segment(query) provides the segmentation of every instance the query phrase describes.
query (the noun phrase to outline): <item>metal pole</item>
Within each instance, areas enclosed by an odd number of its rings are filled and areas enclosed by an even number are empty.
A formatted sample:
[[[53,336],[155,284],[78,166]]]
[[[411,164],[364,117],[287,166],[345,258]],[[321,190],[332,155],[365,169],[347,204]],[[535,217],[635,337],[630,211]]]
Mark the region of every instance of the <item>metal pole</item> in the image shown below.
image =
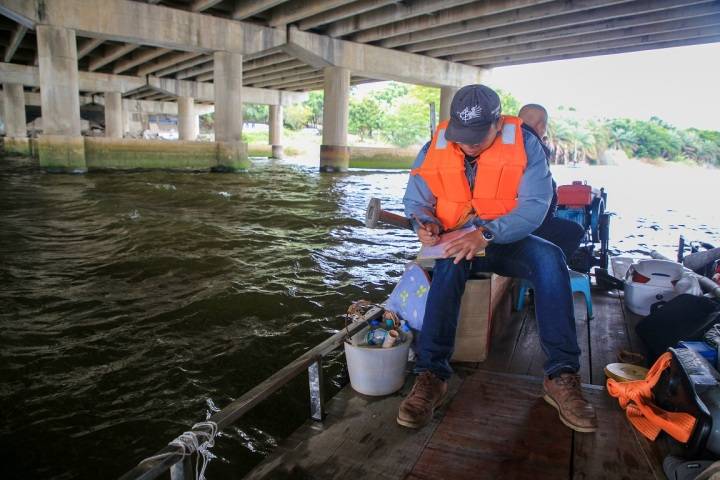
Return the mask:
[[[436,103],[432,102],[428,105],[430,106],[430,138],[432,141],[436,127],[436,113],[435,104]]]
[[[310,402],[311,418],[316,421],[322,421],[324,414],[324,386],[322,364],[322,358],[318,358],[316,362],[312,364],[308,367]]]

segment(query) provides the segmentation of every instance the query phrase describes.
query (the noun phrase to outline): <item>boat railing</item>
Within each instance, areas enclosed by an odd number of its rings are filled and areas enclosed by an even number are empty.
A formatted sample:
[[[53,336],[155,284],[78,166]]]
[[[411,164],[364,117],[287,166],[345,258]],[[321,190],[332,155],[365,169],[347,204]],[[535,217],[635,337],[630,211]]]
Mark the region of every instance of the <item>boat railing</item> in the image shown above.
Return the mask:
[[[297,358],[243,395],[209,418],[207,422],[213,422],[217,427],[217,432],[221,431],[238,420],[249,411],[301,374],[307,370],[309,379],[310,416],[313,420],[322,421],[324,413],[324,386],[322,366],[324,357],[341,347],[345,339],[359,332],[369,321],[382,316],[382,309],[374,306],[359,319],[349,324],[343,329]],[[147,480],[156,478],[169,470],[171,480],[185,480],[195,478],[195,469],[191,456],[178,447],[170,444],[157,453],[141,461],[132,469],[123,475],[119,480]],[[191,430],[199,436],[207,432]]]

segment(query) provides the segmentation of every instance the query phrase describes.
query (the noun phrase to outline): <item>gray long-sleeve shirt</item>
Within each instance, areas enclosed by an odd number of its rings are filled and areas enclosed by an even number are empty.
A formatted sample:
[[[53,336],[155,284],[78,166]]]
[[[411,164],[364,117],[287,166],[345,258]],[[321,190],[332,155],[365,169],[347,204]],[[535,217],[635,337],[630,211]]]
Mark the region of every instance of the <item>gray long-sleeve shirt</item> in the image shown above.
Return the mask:
[[[544,152],[538,140],[523,130],[523,137],[527,160],[527,165],[519,186],[517,203],[515,208],[507,214],[487,222],[475,216],[463,226],[477,225],[485,227],[495,235],[495,243],[511,243],[526,237],[539,227],[547,212],[552,196],[551,176]],[[405,213],[408,218],[418,218],[424,223],[433,222],[442,225],[435,215],[436,198],[420,175],[410,175],[403,201],[405,208]],[[472,191],[476,172],[476,164],[465,157],[465,174]],[[430,145],[429,141],[419,152],[412,168],[417,168],[422,165]],[[413,222],[416,232],[419,227],[417,222]]]

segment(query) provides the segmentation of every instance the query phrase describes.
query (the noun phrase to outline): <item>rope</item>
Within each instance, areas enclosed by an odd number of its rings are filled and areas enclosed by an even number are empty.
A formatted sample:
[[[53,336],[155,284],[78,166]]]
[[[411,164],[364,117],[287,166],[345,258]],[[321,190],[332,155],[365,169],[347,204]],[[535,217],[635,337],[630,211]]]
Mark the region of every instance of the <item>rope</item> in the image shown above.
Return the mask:
[[[351,304],[345,316],[345,329],[346,333],[344,342],[351,343],[349,332],[349,327],[351,323],[362,320],[364,317],[374,307],[383,308],[382,306],[373,303],[368,300],[361,299]]]
[[[205,480],[205,470],[210,459],[216,457],[209,451],[214,445],[214,440],[218,433],[217,423],[210,421],[205,421],[194,424],[191,431],[186,431],[170,442],[168,445],[175,447],[179,450],[175,452],[168,452],[145,458],[140,464],[156,460],[162,459],[169,456],[180,454],[183,458],[197,452],[198,454],[195,464],[195,476],[196,480]],[[202,467],[199,463],[202,457]]]
[[[217,423],[210,421],[205,421],[194,424],[191,431],[186,431],[168,444],[179,448],[183,457],[190,455],[196,452],[198,453],[195,464],[195,478],[198,480],[205,480],[205,471],[210,458],[215,458],[209,450],[213,447],[215,438],[217,434]],[[202,466],[200,467],[200,458],[202,458]]]

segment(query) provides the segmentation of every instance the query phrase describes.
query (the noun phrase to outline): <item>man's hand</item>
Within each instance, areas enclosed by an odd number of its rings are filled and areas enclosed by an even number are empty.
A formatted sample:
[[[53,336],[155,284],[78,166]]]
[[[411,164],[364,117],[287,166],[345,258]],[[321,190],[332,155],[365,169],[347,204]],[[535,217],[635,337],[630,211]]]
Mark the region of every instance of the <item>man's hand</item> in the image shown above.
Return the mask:
[[[433,246],[438,243],[439,240],[440,226],[434,223],[428,223],[424,224],[416,217],[414,217],[420,226],[420,228],[417,233],[418,236],[421,243],[426,246]]]
[[[485,249],[488,244],[487,240],[484,238],[482,230],[476,230],[448,243],[444,250],[444,258],[455,257],[454,263],[457,264],[464,258],[469,261],[479,252]]]

